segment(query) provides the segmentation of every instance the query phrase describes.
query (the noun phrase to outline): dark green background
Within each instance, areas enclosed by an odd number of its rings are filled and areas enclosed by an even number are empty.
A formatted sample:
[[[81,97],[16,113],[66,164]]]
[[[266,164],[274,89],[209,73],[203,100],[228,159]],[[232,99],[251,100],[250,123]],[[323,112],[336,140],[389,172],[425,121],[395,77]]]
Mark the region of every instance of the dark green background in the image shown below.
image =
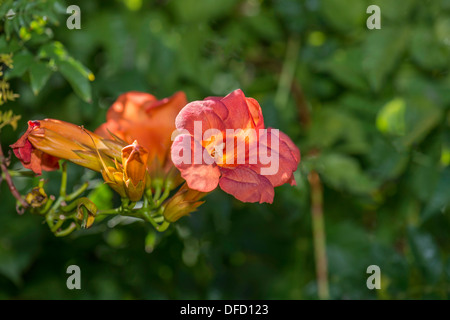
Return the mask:
[[[238,87],[261,103],[266,123],[287,133],[301,149],[302,161],[295,175],[298,185],[277,187],[274,204],[243,204],[218,189],[208,196],[205,204],[190,217],[182,218],[163,234],[155,234],[150,225],[127,220],[99,221],[90,229],[79,231],[66,238],[55,238],[41,218],[28,213],[19,217],[14,208],[16,203],[3,182],[0,197],[0,299],[317,299],[309,184],[306,178],[311,169],[319,172],[324,188],[324,209],[330,292],[331,299],[447,299],[450,294],[450,222],[449,215],[450,183],[450,73],[450,0],[388,0],[272,0],[87,1],[33,1],[43,4],[22,14],[32,20],[47,14],[52,34],[44,37],[33,31],[26,42],[29,22],[25,18],[23,35],[11,28],[11,42],[6,41],[5,3],[0,7],[2,11],[0,42],[1,53],[27,48],[34,59],[14,62],[17,74],[11,77],[10,84],[21,97],[0,107],[22,115],[17,132],[8,127],[1,131],[3,151],[21,135],[28,119],[55,118],[72,122],[93,130],[105,120],[106,110],[121,93],[131,90],[147,91],[161,99],[183,89],[190,101],[213,95],[225,95]],[[90,83],[80,70],[36,72],[43,62],[48,69],[48,60],[38,55],[40,48],[53,40],[61,41],[70,55],[94,73],[96,80]],[[69,164],[69,187],[90,179],[101,183],[100,176]],[[67,30],[65,7],[75,3],[81,7],[81,30]],[[73,263],[81,267],[82,290],[66,289],[66,268]],[[366,9],[371,3],[381,7],[381,30],[368,30]],[[368,265],[379,265],[382,278],[381,290],[369,290],[366,286]],[[118,200],[104,187],[90,195],[102,207]],[[58,193],[59,172],[44,173],[49,195]],[[37,179],[15,178],[18,188],[24,194],[37,183]],[[14,156],[11,168],[21,168]]]

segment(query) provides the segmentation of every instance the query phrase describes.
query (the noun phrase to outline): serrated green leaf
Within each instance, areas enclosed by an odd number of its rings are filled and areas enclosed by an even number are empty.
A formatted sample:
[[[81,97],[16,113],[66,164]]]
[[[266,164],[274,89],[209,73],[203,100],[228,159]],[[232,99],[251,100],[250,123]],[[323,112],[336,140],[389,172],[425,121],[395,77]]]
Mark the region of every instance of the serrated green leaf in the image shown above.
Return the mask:
[[[23,50],[13,56],[13,68],[8,70],[5,74],[5,79],[10,79],[16,77],[20,77],[29,69],[30,65],[32,65],[34,61],[33,57],[27,50]]]
[[[41,90],[48,80],[53,71],[49,68],[48,64],[38,61],[30,65],[29,70],[31,86],[33,92],[36,96],[38,94],[40,90]]]
[[[61,42],[57,41],[53,41],[40,47],[38,54],[39,58],[48,58],[58,60],[63,60],[67,59],[68,55],[68,54],[65,48]]]
[[[89,77],[89,75],[81,64],[75,60],[70,59],[68,60],[57,60],[56,63],[58,69],[70,84],[77,95],[85,101],[91,103],[91,87]]]
[[[79,62],[71,57],[63,45],[59,41],[54,41],[41,47],[38,54],[42,58],[49,58],[54,60],[58,69],[70,84],[78,96],[87,102],[91,102],[91,90],[90,81],[94,80],[94,75]]]

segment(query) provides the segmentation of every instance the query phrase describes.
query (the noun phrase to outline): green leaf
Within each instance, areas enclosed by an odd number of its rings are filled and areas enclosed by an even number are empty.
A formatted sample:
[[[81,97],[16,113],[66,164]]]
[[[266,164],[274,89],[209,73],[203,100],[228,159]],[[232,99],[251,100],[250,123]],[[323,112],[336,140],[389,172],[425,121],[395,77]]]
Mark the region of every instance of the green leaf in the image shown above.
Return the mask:
[[[182,21],[186,22],[207,20],[217,18],[229,12],[233,7],[236,4],[237,0],[225,0],[221,1],[211,0],[202,0],[199,4],[199,0],[186,0],[182,1],[174,1],[170,3],[177,17]]]
[[[77,61],[73,59],[69,59],[67,60],[57,60],[56,63],[58,69],[71,85],[77,95],[85,101],[90,103],[92,98],[91,97],[91,87],[89,77],[91,74],[87,73],[85,68]]]
[[[41,90],[48,80],[53,71],[50,68],[47,63],[43,63],[39,61],[35,61],[34,63],[30,65],[29,70],[31,86],[33,92],[36,96],[38,94],[40,90]]]
[[[381,183],[387,180],[396,178],[402,174],[407,167],[409,159],[407,150],[400,150],[389,140],[380,136],[375,136],[372,142],[371,151],[369,154],[369,158],[372,165],[370,171]]]
[[[377,0],[376,2],[374,1],[373,3],[379,6],[381,10],[381,17],[382,25],[385,23],[390,26],[393,25],[401,25],[405,19],[411,18],[409,16],[411,12],[414,8],[414,5],[418,2],[415,0],[404,0],[400,1],[384,0]]]
[[[68,58],[68,54],[65,48],[61,42],[57,41],[53,41],[40,47],[38,54],[39,58],[49,58],[57,60],[65,60]]]
[[[41,239],[41,228],[37,227],[36,220],[31,217],[9,215],[11,216],[1,219],[0,236],[0,274],[11,280],[15,285],[22,285],[22,274],[31,264],[34,260],[40,249]]]
[[[340,109],[338,105],[333,104],[322,108],[316,111],[313,115],[312,125],[309,132],[307,144],[312,147],[321,149],[333,147],[333,150],[339,149],[340,152],[347,153],[364,153],[371,147],[366,141],[366,134],[364,128],[358,118],[351,116],[353,115]]]
[[[69,55],[62,43],[55,41],[41,47],[39,51],[38,56],[42,58],[49,58],[54,60],[58,68],[61,73],[71,85],[77,95],[85,101],[91,103],[91,90],[90,81],[93,81],[95,77],[91,72],[78,61]]]
[[[411,248],[412,253],[422,273],[428,282],[434,283],[438,281],[441,276],[443,271],[443,267],[439,249],[431,235],[423,232],[416,228],[410,227],[408,231],[408,237]]]
[[[446,47],[446,45],[442,45],[437,38],[433,29],[423,26],[418,26],[413,30],[413,34],[412,39],[410,44],[411,48],[411,54],[412,58],[416,61],[423,67],[429,70],[434,70],[440,68],[444,68],[448,67],[448,56],[450,52]]]
[[[355,194],[365,194],[370,193],[374,190],[376,186],[375,182],[364,173],[356,159],[347,156],[342,154],[331,153],[329,154],[322,154],[318,160],[316,166],[316,168],[326,183],[337,190],[344,191],[348,191]]]
[[[404,51],[409,38],[409,34],[407,28],[396,28],[382,27],[382,29],[370,32],[369,31],[365,41],[363,52],[362,68],[367,79],[373,90],[378,91],[381,89],[386,78],[394,69],[399,59]]]
[[[104,184],[99,184],[96,188],[89,193],[88,198],[96,205],[99,210],[103,210],[110,209],[112,208],[112,204],[113,194],[112,190],[108,185]]]
[[[447,210],[450,203],[450,168],[448,167],[443,170],[441,176],[437,186],[431,199],[424,209],[421,214],[422,221],[425,221],[432,217],[441,213],[443,213]]]
[[[403,145],[410,146],[423,140],[426,136],[442,119],[443,110],[434,104],[428,99],[422,96],[414,96],[407,100],[405,117],[406,123],[406,134],[402,139]]]
[[[11,34],[13,30],[13,25],[11,21],[7,19],[4,24],[4,31],[6,36],[6,40],[9,41],[11,38]]]
[[[341,0],[322,0],[320,6],[320,11],[324,17],[324,21],[339,30],[345,32],[354,31],[364,25],[364,20],[368,17],[366,13],[366,7],[364,1],[358,0],[349,0],[345,1],[345,5]]]
[[[21,77],[29,68],[34,62],[33,56],[26,50],[23,50],[13,56],[13,68],[8,70],[5,74],[5,79],[8,80],[15,77]]]
[[[349,88],[363,91],[367,91],[368,87],[363,74],[359,61],[363,61],[364,57],[363,53],[360,47],[349,47],[345,50],[338,50],[329,58],[323,61],[319,59],[318,66],[319,70],[329,72],[336,81]]]
[[[383,133],[387,133],[397,135],[403,135],[405,132],[405,107],[406,105],[404,99],[400,98],[395,98],[387,103],[379,112],[376,121],[376,125],[379,131]]]

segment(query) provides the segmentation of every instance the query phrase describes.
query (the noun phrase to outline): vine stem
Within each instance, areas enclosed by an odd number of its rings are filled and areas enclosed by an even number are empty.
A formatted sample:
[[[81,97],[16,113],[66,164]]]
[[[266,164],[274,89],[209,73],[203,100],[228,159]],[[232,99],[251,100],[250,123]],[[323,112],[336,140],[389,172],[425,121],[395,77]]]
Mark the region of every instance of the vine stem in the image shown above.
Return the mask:
[[[1,170],[3,173],[4,178],[6,181],[8,185],[9,189],[11,193],[19,202],[22,206],[23,208],[21,211],[17,206],[16,209],[19,215],[24,213],[24,209],[28,208],[28,204],[22,197],[15,186],[9,173],[7,166],[7,162],[3,152],[2,149],[1,142],[0,145],[0,164]]]
[[[326,243],[323,209],[323,191],[320,178],[317,172],[313,170],[309,173],[308,178],[311,189],[311,203],[312,225],[315,260],[319,299],[324,300],[329,299],[328,271],[327,268]]]

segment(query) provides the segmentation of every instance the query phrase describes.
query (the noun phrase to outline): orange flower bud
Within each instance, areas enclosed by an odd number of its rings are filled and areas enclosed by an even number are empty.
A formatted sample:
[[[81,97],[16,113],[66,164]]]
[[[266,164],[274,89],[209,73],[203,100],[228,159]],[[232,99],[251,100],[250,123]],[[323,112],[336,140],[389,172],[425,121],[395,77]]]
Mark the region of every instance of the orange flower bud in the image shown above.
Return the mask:
[[[25,133],[15,144],[11,145],[15,154],[26,168],[32,169],[35,173],[40,174],[42,170],[52,171],[59,168],[57,161],[60,159],[65,159],[77,164],[96,171],[102,171],[102,162],[99,156],[100,153],[106,155],[103,160],[110,165],[114,165],[111,159],[120,158],[122,149],[124,145],[120,141],[107,140],[79,126],[67,122],[51,119],[35,121],[28,121],[28,129]]]
[[[60,136],[74,142],[78,145],[83,146],[92,150],[97,149],[112,158],[119,158],[121,149],[123,148],[123,144],[116,141],[106,139],[92,132],[85,129],[81,126],[55,119],[45,119],[38,121],[40,126],[40,127],[56,133]]]
[[[126,181],[130,181],[133,185],[137,185],[140,182],[145,181],[145,176],[148,157],[148,152],[141,146],[135,140],[132,145],[127,146],[122,149],[122,162]]]
[[[187,215],[192,212],[196,211],[199,206],[205,202],[199,200],[204,197],[207,193],[197,191],[189,188],[185,182],[177,192],[174,196],[167,200],[163,206],[164,210],[163,214],[166,221],[172,222],[176,221],[182,217]]]
[[[122,160],[124,176],[124,180],[127,194],[131,201],[136,201],[141,198],[145,188],[146,184],[146,176],[147,168],[148,152],[141,146],[135,140],[132,145],[127,146],[122,149]]]
[[[101,170],[101,173],[105,182],[123,198],[127,198],[123,176],[123,171],[120,167],[116,160],[115,165],[115,167],[109,166]]]
[[[115,167],[109,166],[105,166],[101,171],[103,177],[106,183],[110,185],[123,198],[127,197],[132,201],[138,201],[142,197],[146,184],[148,152],[135,141],[133,144],[125,147],[121,150],[122,155],[121,159],[123,164],[121,165],[115,161]]]

